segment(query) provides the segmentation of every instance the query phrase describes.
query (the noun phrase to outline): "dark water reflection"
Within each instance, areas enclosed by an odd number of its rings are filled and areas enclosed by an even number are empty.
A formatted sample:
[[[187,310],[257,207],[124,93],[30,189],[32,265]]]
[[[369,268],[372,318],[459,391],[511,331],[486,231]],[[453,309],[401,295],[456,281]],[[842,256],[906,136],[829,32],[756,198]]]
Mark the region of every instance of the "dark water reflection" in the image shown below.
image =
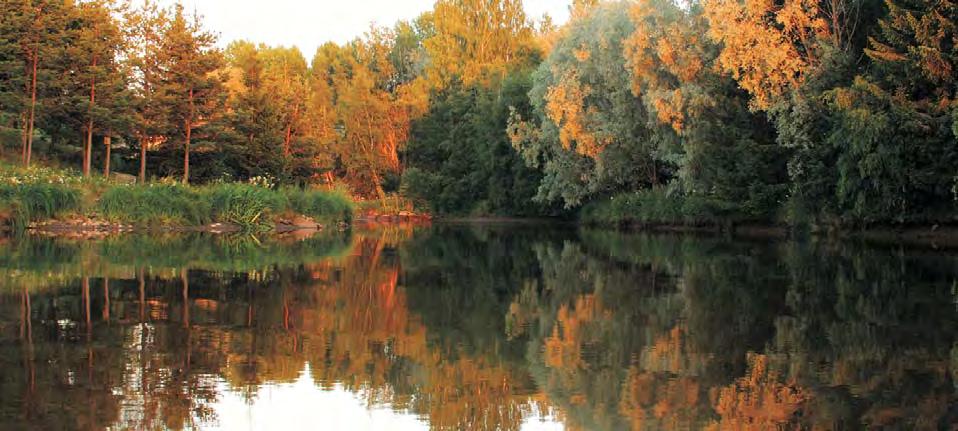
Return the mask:
[[[303,239],[235,237],[127,237],[98,242],[32,239],[5,241],[0,248],[0,429],[803,429],[954,429],[958,421],[958,256],[946,252],[849,244],[738,241],[688,236],[658,236],[522,226],[440,226],[428,228],[384,227]]]

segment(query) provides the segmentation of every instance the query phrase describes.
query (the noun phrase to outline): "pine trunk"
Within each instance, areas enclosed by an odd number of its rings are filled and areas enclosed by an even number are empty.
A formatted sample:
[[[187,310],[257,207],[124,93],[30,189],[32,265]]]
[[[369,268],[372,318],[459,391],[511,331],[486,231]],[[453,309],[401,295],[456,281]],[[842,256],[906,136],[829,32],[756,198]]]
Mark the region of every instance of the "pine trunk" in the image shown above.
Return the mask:
[[[94,121],[93,118],[93,111],[96,101],[96,80],[94,75],[91,79],[91,86],[89,106],[86,143],[85,141],[83,160],[83,176],[91,176],[92,156],[92,148]],[[91,73],[97,67],[97,58],[95,55],[92,60]]]
[[[32,146],[34,131],[36,105],[37,101],[37,82],[39,51],[39,39],[35,46],[32,58],[31,100],[24,150],[23,161],[25,166],[29,167],[32,156]]]
[[[146,177],[146,169],[147,159],[146,161],[147,153],[147,144],[148,140],[145,138],[140,138],[140,156],[139,183],[145,183]]]
[[[92,156],[92,150],[93,128],[94,126],[92,118],[88,120],[86,128],[87,133],[83,151],[83,161],[82,172],[84,176],[89,176],[90,174],[92,162],[91,160]]]
[[[191,138],[191,133],[193,125],[194,105],[194,90],[190,87],[189,94],[189,113],[185,122],[185,128],[184,165],[183,183],[188,185],[189,181],[190,158]]]

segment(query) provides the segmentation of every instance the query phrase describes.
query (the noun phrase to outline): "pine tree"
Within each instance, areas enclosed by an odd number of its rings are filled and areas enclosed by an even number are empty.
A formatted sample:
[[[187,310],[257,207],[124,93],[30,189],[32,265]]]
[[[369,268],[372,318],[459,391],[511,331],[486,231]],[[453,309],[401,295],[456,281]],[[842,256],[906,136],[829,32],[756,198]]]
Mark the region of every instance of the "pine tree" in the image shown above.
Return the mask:
[[[105,145],[104,174],[109,175],[110,145],[114,134],[129,127],[132,119],[129,115],[130,96],[128,90],[128,75],[119,58],[124,49],[126,41],[119,21],[113,17],[123,12],[113,0],[97,0],[78,4],[74,41],[66,51],[71,63],[78,66],[71,80],[71,89],[80,96],[79,116],[84,118],[83,174],[89,176],[91,172],[93,140],[96,131],[102,136]]]
[[[0,51],[3,55],[0,59],[0,106],[7,115],[15,116],[20,133],[21,149],[21,161],[29,167],[33,154],[33,144],[37,121],[48,95],[57,93],[49,89],[58,84],[53,77],[57,74],[54,68],[62,51],[66,37],[65,33],[69,2],[50,0],[10,0],[0,3],[0,16],[4,17],[0,28]]]
[[[184,155],[182,173],[183,182],[188,184],[190,176],[190,155],[194,130],[210,122],[213,116],[222,114],[225,101],[223,90],[224,77],[218,73],[224,67],[224,60],[221,52],[215,46],[216,38],[213,34],[203,30],[199,18],[194,16],[191,21],[185,14],[182,5],[176,5],[170,19],[163,31],[157,60],[162,63],[162,81],[166,92],[170,95],[168,107],[171,119],[174,123],[170,129],[176,130],[182,134]]]

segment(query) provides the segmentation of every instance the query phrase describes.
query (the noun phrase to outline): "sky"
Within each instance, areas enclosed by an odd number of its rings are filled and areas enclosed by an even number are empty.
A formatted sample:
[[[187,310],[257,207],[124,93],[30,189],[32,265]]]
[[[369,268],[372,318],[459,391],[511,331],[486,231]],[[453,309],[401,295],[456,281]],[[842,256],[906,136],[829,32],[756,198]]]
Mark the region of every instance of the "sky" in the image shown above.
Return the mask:
[[[218,398],[209,406],[215,412],[216,422],[208,424],[200,423],[197,428],[204,431],[249,430],[311,430],[320,427],[324,430],[362,431],[367,430],[429,431],[430,425],[422,418],[409,412],[398,412],[386,405],[371,405],[370,401],[335,384],[332,389],[321,389],[312,378],[308,363],[297,380],[291,383],[261,385],[252,401],[247,400],[241,391],[233,390],[223,381],[217,385]],[[523,420],[520,431],[561,431],[565,427],[555,417],[532,414]],[[528,411],[537,411],[536,405],[528,405]]]
[[[311,58],[319,45],[329,41],[344,43],[363,34],[373,22],[379,25],[390,26],[398,21],[412,19],[433,7],[434,0],[160,0],[161,4],[182,3],[189,12],[195,11],[202,15],[207,29],[219,34],[223,46],[234,40],[243,39],[270,45],[298,46],[306,58]],[[569,0],[524,0],[527,15],[537,19],[545,13],[549,14],[557,24],[567,20]]]

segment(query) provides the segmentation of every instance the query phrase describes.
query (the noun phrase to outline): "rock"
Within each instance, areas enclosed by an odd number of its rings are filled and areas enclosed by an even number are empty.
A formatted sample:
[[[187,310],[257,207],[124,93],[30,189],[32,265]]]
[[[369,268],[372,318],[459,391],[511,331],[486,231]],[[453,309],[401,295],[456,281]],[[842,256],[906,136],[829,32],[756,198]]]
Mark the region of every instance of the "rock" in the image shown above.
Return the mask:
[[[132,175],[122,173],[114,172],[110,176],[117,182],[123,184],[135,184],[137,181],[137,177]]]
[[[295,227],[299,229],[307,229],[316,230],[320,228],[319,224],[309,217],[299,215],[294,217],[293,218],[290,224]]]

